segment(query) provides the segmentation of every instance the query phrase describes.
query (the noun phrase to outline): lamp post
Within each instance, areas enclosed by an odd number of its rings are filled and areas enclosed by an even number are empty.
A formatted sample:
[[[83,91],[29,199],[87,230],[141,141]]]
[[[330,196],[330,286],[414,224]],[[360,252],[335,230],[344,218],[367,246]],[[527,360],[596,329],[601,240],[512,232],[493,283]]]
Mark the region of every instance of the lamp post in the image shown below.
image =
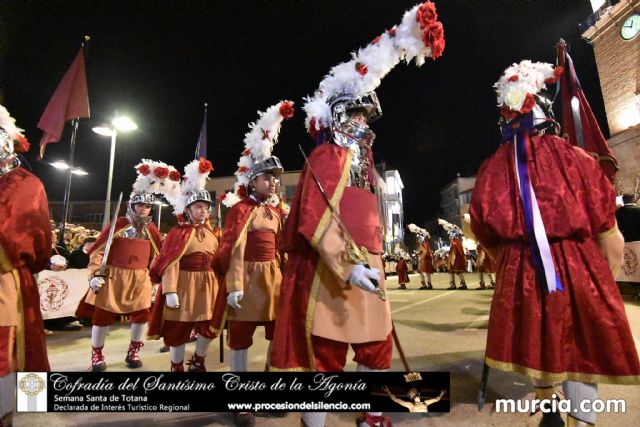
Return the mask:
[[[96,126],[92,130],[97,134],[111,137],[110,158],[107,191],[105,201],[105,207],[103,219],[103,228],[105,228],[109,221],[111,206],[110,202],[111,198],[112,184],[114,164],[116,141],[118,131],[125,132],[136,130],[138,128],[137,124],[127,117],[115,115],[117,116],[111,121],[111,126],[107,125]]]

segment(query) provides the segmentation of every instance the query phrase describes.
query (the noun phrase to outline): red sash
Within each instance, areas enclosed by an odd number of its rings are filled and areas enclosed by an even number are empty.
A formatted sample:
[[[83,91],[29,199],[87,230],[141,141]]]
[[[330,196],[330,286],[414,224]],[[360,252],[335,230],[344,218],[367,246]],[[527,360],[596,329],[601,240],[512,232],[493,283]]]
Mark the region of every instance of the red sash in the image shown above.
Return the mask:
[[[151,245],[149,240],[120,238],[115,238],[113,241],[107,264],[112,266],[134,270],[144,269],[148,268],[151,252]]]
[[[252,231],[247,233],[247,242],[244,255],[244,261],[261,262],[270,261],[276,259],[276,235],[271,231]]]
[[[382,254],[381,229],[378,212],[376,196],[369,191],[355,187],[346,187],[340,202],[340,216],[347,229],[358,246],[363,246],[372,254]]]
[[[212,271],[212,265],[213,255],[203,252],[196,252],[184,256],[180,258],[179,265],[179,269],[185,271],[199,272],[208,271]]]

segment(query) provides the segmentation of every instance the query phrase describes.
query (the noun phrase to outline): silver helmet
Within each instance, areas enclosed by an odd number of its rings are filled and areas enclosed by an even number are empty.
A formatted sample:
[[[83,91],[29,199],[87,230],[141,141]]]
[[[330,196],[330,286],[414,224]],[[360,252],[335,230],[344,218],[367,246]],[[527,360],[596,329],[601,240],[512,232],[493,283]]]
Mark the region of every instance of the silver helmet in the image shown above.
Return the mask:
[[[141,221],[144,219],[135,213],[134,206],[136,204],[154,204],[156,199],[154,194],[150,193],[140,193],[132,192],[130,196],[127,208],[127,212],[126,216],[132,221]]]
[[[278,157],[272,156],[264,160],[254,164],[251,168],[248,175],[249,180],[251,180],[258,176],[267,172],[273,173],[276,178],[280,177],[284,171],[281,163]]]
[[[20,162],[16,155],[14,151],[14,139],[0,126],[0,163],[7,163],[0,167],[0,176],[16,168],[20,165]]]
[[[210,193],[206,190],[198,190],[200,191],[191,192],[187,197],[185,203],[185,209],[189,207],[192,204],[199,201],[209,203],[210,206],[213,202]]]
[[[333,141],[338,145],[344,147],[349,147],[362,141],[371,146],[375,137],[375,133],[368,127],[354,121],[350,118],[350,114],[357,110],[363,112],[369,124],[373,122],[382,116],[381,108],[376,93],[372,91],[358,97],[349,94],[337,94],[328,99],[328,103],[331,109],[331,132],[333,137]]]

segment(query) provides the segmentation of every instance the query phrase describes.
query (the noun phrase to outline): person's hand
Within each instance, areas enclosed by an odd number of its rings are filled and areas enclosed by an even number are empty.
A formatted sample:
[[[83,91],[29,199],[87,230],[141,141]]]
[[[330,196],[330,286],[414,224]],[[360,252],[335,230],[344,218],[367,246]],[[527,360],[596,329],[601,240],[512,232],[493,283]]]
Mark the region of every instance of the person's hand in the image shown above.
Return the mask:
[[[172,292],[165,294],[165,299],[167,307],[176,309],[179,308],[179,300],[177,294],[178,293]]]
[[[51,257],[49,262],[50,268],[53,271],[63,271],[67,269],[67,264],[68,266],[67,260],[63,256],[59,255],[56,254]]]
[[[103,285],[104,285],[105,281],[103,277],[93,277],[89,282],[89,286],[94,293],[98,293]]]
[[[354,268],[348,280],[349,283],[358,287],[366,291],[373,293],[376,291],[376,287],[370,279],[376,280],[376,281],[380,279],[380,270],[373,268],[368,268],[361,264],[357,264]]]
[[[242,291],[231,291],[227,296],[227,304],[231,307],[235,309],[238,309],[242,307],[239,303],[239,301],[243,298],[244,292]]]

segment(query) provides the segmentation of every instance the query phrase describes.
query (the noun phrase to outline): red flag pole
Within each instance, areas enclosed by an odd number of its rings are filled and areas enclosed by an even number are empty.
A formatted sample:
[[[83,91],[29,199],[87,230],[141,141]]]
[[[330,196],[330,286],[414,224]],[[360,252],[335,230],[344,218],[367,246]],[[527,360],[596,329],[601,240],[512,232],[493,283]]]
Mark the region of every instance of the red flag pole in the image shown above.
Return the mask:
[[[58,246],[64,247],[64,237],[69,208],[72,176],[72,172],[74,167],[74,160],[77,131],[79,122],[79,118],[72,119],[72,131],[70,143],[69,164],[67,175],[64,198],[63,205],[63,212],[58,241]],[[85,58],[88,48],[89,36],[85,36],[81,46],[84,50]]]

